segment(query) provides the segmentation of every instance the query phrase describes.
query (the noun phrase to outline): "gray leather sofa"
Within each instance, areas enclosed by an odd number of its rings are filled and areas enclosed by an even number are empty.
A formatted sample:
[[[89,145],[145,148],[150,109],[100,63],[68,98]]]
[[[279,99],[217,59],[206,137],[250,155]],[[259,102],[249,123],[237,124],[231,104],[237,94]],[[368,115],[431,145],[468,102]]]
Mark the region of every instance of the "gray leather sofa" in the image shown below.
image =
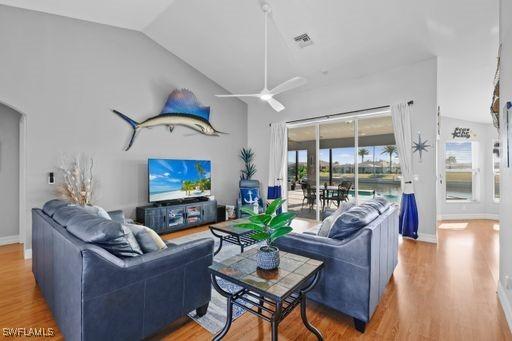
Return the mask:
[[[211,297],[211,289],[208,268],[213,259],[213,239],[203,239],[179,245],[168,243],[166,249],[129,258],[118,258],[99,246],[83,242],[69,233],[64,226],[52,219],[53,212],[45,212],[40,209],[32,209],[32,269],[36,280],[49,307],[58,325],[66,340],[139,340],[153,334],[168,324],[196,309],[199,315],[205,314]],[[112,216],[120,220],[118,212]]]
[[[333,309],[353,317],[356,329],[364,333],[366,323],[370,320],[381,298],[387,284],[397,264],[398,250],[398,223],[399,211],[397,206],[393,205],[385,211],[369,224],[347,239],[339,240],[307,234],[299,234],[293,233],[276,241],[277,246],[283,251],[291,252],[324,261],[324,266],[316,287],[308,294],[308,298]]]

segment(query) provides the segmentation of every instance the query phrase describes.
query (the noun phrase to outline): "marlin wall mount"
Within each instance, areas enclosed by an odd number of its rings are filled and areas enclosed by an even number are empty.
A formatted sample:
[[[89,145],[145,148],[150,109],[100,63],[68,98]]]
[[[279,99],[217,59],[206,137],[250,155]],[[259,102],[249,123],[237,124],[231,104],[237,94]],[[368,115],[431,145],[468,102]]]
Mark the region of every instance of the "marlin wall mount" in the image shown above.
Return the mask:
[[[171,134],[177,125],[187,127],[199,133],[209,136],[220,136],[220,134],[226,134],[213,128],[209,121],[210,107],[206,107],[201,105],[194,94],[190,90],[184,89],[175,89],[169,96],[160,114],[151,117],[139,123],[118,111],[113,109],[112,111],[128,123],[133,129],[132,135],[126,150],[127,151],[131,148],[139,131],[144,128],[149,128],[162,125],[167,126]]]

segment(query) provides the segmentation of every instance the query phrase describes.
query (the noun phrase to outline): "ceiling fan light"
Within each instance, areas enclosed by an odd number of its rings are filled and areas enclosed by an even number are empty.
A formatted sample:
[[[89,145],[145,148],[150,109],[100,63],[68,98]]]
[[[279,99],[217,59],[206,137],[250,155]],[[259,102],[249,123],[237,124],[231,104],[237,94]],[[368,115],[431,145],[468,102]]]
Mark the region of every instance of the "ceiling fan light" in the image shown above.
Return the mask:
[[[271,99],[272,97],[272,95],[270,94],[262,94],[260,97],[261,100],[263,101],[267,101]]]

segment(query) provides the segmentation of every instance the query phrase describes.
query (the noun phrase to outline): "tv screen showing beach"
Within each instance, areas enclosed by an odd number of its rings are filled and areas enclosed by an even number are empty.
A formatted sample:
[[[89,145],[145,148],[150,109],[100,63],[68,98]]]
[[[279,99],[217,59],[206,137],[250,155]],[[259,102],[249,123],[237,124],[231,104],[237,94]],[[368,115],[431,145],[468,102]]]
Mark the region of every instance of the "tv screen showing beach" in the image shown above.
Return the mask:
[[[149,202],[155,202],[164,201],[194,197],[209,196],[211,192],[211,162],[204,160],[181,160],[159,159],[148,159],[148,166]]]

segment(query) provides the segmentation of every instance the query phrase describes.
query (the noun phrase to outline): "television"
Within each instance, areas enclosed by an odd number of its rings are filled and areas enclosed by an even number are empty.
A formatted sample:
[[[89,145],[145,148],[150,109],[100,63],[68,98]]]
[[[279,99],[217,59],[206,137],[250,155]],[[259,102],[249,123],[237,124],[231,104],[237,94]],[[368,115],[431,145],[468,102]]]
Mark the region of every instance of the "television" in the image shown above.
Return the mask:
[[[207,160],[158,159],[148,159],[148,184],[149,202],[153,203],[201,197],[208,197],[211,193],[211,162]]]

